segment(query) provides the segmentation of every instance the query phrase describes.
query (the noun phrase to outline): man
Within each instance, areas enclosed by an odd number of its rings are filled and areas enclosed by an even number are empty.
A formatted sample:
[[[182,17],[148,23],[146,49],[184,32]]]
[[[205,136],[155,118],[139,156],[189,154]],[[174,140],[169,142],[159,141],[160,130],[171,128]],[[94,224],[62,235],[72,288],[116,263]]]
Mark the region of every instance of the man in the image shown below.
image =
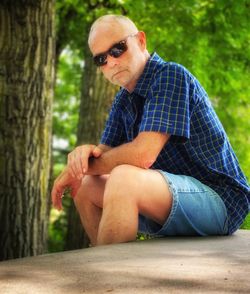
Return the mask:
[[[66,187],[70,187],[72,195],[83,225],[93,245],[107,244],[134,240],[138,230],[154,236],[183,235],[231,235],[242,223],[249,210],[250,190],[223,128],[212,107],[205,91],[194,76],[180,65],[163,61],[156,53],[150,55],[147,50],[145,33],[138,30],[133,22],[126,17],[113,15],[107,15],[98,19],[92,26],[89,36],[89,45],[95,63],[110,82],[121,87],[115,98],[99,146],[87,145],[79,146],[69,154],[67,167],[56,180],[52,192],[52,200],[55,208],[62,209],[61,198]]]

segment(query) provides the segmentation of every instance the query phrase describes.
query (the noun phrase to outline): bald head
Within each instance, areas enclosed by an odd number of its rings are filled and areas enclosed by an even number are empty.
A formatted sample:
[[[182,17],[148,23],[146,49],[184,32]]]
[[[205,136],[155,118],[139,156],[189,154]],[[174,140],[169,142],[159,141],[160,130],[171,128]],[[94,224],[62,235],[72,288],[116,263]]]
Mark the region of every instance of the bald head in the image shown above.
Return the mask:
[[[143,71],[147,61],[150,57],[146,47],[146,36],[143,31],[139,31],[134,23],[128,17],[117,15],[105,15],[96,20],[93,24],[90,30],[88,42],[91,53],[98,62],[97,64],[104,75],[110,82],[125,88],[130,92],[132,92],[139,78]]]
[[[92,25],[89,34],[88,42],[90,49],[92,44],[92,43],[98,33],[108,37],[119,32],[122,36],[135,34],[139,31],[138,30],[135,24],[128,18],[124,16],[120,15],[104,15],[96,20]]]

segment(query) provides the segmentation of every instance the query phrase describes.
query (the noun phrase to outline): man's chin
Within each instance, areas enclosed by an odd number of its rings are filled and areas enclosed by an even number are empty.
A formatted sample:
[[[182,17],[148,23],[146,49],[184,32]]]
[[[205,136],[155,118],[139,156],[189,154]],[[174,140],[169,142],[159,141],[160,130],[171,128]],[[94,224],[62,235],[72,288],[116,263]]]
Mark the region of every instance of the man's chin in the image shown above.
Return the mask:
[[[117,85],[121,87],[125,87],[125,86],[127,83],[126,82],[119,79],[115,79],[115,78],[111,80],[111,83],[115,85]]]

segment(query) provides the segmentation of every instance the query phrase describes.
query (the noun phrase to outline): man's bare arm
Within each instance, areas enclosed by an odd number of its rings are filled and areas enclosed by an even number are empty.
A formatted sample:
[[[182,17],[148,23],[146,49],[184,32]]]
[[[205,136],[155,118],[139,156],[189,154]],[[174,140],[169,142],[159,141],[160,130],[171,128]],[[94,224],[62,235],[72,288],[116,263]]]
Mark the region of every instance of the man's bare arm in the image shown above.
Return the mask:
[[[73,198],[76,194],[81,185],[81,181],[82,177],[74,176],[78,173],[77,171],[73,172],[72,172],[70,167],[67,165],[65,168],[56,179],[54,182],[53,187],[51,192],[51,196],[52,202],[54,207],[61,211],[62,207],[62,197],[65,190],[65,189],[70,188],[70,193]],[[99,156],[102,154],[112,149],[111,147],[104,145],[101,144],[96,147],[95,145],[86,145],[84,146],[85,150],[87,150],[91,151],[91,147]]]
[[[155,132],[141,132],[132,142],[121,145],[117,147],[108,149],[97,158],[93,157],[89,159],[88,169],[85,174],[94,175],[109,174],[112,170],[115,167],[122,164],[127,164],[132,165],[146,169],[150,167],[155,161],[160,152],[168,140],[171,135]]]

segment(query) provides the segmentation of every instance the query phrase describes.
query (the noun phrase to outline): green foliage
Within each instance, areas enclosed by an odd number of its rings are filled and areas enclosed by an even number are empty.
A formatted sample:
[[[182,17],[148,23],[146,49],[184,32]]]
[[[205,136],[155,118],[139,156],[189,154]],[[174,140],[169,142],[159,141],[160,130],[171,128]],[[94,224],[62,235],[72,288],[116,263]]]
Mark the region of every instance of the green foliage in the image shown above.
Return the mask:
[[[57,76],[55,94],[54,104],[53,119],[53,127],[54,135],[57,137],[68,141],[70,147],[74,146],[76,141],[77,125],[78,121],[79,109],[80,97],[81,75],[83,61],[79,57],[79,55],[72,51],[67,47],[62,53],[59,60]]]
[[[48,251],[51,252],[56,252],[63,251],[64,249],[64,241],[66,236],[67,222],[66,214],[61,212],[57,212],[54,208],[53,210],[52,208],[50,216],[49,230]]]
[[[245,229],[250,230],[250,215],[249,213],[241,227],[241,229]]]
[[[81,74],[83,63],[79,53],[76,49],[73,53],[67,46],[61,53],[57,69],[57,75],[55,93],[53,112],[53,163],[54,161],[53,171],[54,179],[59,175],[66,163],[67,153],[75,146],[76,140],[77,127],[79,112],[80,96],[81,78]],[[67,209],[69,206],[70,199],[63,198],[63,204],[64,210],[59,212],[54,209],[51,210],[49,228],[49,233],[48,248],[49,252],[56,252],[64,250],[64,241],[66,237],[67,229]]]

